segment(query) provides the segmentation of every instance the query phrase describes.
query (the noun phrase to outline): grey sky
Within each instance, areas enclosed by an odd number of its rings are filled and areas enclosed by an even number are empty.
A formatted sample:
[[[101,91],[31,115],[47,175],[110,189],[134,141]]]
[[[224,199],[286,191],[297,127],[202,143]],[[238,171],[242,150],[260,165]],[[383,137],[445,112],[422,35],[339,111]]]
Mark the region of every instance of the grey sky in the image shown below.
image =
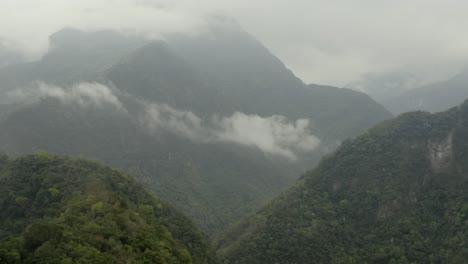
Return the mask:
[[[130,30],[157,37],[159,33],[178,31],[195,32],[202,29],[205,15],[219,14],[235,18],[245,29],[261,41],[304,81],[323,84],[342,85],[359,78],[361,74],[369,72],[407,71],[429,80],[447,77],[464,67],[468,59],[468,37],[465,32],[468,27],[468,2],[453,0],[360,0],[354,1],[340,0],[163,0],[0,0],[0,42],[4,45],[27,52],[30,56],[39,56],[47,47],[47,36],[65,26],[71,26],[92,30],[107,28]]]

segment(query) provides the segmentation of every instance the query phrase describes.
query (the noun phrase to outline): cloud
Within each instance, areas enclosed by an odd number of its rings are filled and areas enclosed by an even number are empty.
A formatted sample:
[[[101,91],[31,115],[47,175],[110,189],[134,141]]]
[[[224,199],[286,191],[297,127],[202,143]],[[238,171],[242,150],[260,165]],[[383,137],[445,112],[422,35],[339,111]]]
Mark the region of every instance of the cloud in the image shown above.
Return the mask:
[[[91,106],[102,107],[109,105],[121,110],[125,110],[121,102],[108,86],[97,83],[91,83],[85,82],[73,85],[69,87],[61,87],[54,85],[41,82],[32,85],[32,87],[14,90],[7,93],[7,97],[9,97],[10,101],[34,101],[41,98],[55,98],[66,104],[70,104],[75,103],[84,107]]]
[[[208,119],[204,120],[192,112],[177,110],[165,104],[156,104],[152,103],[146,105],[146,114],[143,120],[144,124],[153,130],[164,129],[186,137],[196,142],[201,142],[205,143],[214,142],[226,142],[256,147],[266,153],[278,155],[295,161],[299,155],[315,150],[321,141],[309,132],[309,127],[310,120],[305,119],[300,119],[291,122],[285,117],[277,115],[267,117],[263,117],[256,115],[248,115],[243,113],[237,112],[228,117],[224,117],[214,116]]]
[[[195,141],[209,141],[210,135],[208,136],[209,130],[202,126],[202,119],[190,111],[185,111],[177,110],[165,104],[148,103],[144,103],[145,105],[146,112],[142,120],[144,124],[153,130],[164,129],[171,131]]]
[[[247,115],[236,111],[232,116],[214,120],[219,129],[216,133],[216,140],[236,143],[251,146],[255,146],[265,152],[280,155],[292,159],[296,159],[296,154],[301,153],[313,151],[318,146],[319,142],[318,138],[310,134],[308,129],[310,122],[308,119],[299,119],[294,122],[288,121],[286,117],[277,115],[266,117],[261,117],[257,115]]]

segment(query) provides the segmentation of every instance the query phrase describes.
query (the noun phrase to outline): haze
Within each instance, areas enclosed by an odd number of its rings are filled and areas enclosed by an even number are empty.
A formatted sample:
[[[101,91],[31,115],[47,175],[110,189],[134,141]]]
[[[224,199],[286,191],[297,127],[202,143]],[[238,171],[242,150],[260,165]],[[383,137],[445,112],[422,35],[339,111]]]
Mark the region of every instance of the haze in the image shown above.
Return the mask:
[[[93,0],[71,1],[49,0],[3,0],[0,4],[0,45],[19,51],[28,58],[36,58],[47,50],[49,35],[66,26],[89,30],[105,29],[109,28],[134,33],[143,33],[152,38],[161,37],[161,33],[178,32],[196,33],[202,30],[207,19],[212,16],[221,16],[236,20],[243,28],[261,41],[299,77],[306,82],[343,86],[359,80],[366,74],[382,74],[402,72],[414,75],[424,83],[446,79],[463,69],[468,59],[468,38],[465,33],[468,23],[468,18],[465,13],[468,7],[467,1],[411,0],[382,1],[368,0],[356,1],[262,0],[252,1],[242,0],[230,1],[208,0],[193,1],[187,0]]]

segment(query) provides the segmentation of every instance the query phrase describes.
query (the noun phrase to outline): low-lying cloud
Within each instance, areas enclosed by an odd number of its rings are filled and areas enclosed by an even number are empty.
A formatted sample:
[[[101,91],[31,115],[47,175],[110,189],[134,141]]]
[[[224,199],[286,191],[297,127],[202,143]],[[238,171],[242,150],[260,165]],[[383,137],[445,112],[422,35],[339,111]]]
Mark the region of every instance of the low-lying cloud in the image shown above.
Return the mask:
[[[265,117],[238,112],[226,117],[215,115],[203,118],[192,112],[176,109],[166,104],[142,101],[141,99],[134,99],[142,106],[140,111],[129,111],[116,94],[114,90],[103,84],[84,82],[65,87],[39,82],[28,88],[15,90],[8,93],[9,101],[27,101],[31,102],[46,98],[54,98],[67,105],[76,105],[86,108],[91,106],[101,108],[110,106],[125,113],[132,112],[132,116],[135,120],[139,120],[143,128],[152,132],[167,131],[187,138],[194,142],[207,143],[223,142],[255,147],[268,154],[278,155],[291,160],[296,160],[299,155],[312,151],[320,144],[320,140],[309,131],[310,122],[308,119],[288,120],[285,116],[276,115]]]
[[[178,110],[164,104],[153,104],[147,104],[146,116],[143,120],[145,124],[153,130],[162,129],[169,130],[197,142],[225,142],[257,147],[257,148],[266,153],[277,155],[293,160],[297,159],[300,154],[312,151],[319,145],[320,140],[309,132],[310,121],[307,119],[299,119],[294,121],[290,121],[284,116],[275,115],[268,117],[263,117],[256,115],[249,115],[239,112],[227,117],[214,116],[206,120],[204,120],[192,112]]]
[[[317,146],[319,142],[318,138],[310,134],[309,127],[310,121],[307,119],[301,119],[291,122],[285,117],[277,115],[266,117],[261,117],[257,115],[247,115],[243,113],[237,112],[231,116],[226,118],[222,118],[218,120],[219,131],[216,136],[218,140],[237,143],[245,145],[253,145],[265,152],[281,155],[292,159],[296,158],[297,153],[313,151]]]
[[[208,141],[210,137],[208,134],[209,131],[202,124],[202,119],[192,112],[177,110],[165,104],[145,103],[145,113],[141,119],[142,123],[150,129],[155,131],[161,129],[165,129],[183,136],[195,141]]]
[[[54,85],[40,82],[32,85],[32,87],[14,90],[8,93],[7,95],[11,101],[32,101],[43,98],[55,98],[65,104],[75,103],[85,107],[89,106],[102,107],[109,105],[121,110],[125,110],[122,103],[109,87],[99,83],[93,83],[85,82],[73,85],[69,87],[61,87]]]

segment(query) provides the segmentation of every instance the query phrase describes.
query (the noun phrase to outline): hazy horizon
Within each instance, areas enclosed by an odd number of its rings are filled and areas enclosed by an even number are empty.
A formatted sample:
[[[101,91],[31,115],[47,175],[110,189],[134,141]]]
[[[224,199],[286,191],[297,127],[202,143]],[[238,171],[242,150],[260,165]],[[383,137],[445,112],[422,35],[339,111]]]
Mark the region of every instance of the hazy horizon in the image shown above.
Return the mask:
[[[89,0],[76,2],[51,0],[34,1],[28,0],[6,0],[0,3],[0,45],[23,53],[29,58],[36,58],[47,50],[49,35],[65,27],[72,27],[91,31],[107,29],[139,33],[157,37],[161,34],[176,32],[196,33],[203,30],[209,17],[220,16],[235,20],[248,32],[257,38],[278,57],[299,77],[306,82],[342,86],[365,79],[369,74],[384,75],[400,72],[413,75],[424,83],[446,79],[463,69],[468,61],[468,38],[462,38],[468,20],[463,11],[468,4],[460,1],[394,1],[390,3],[366,0],[359,3],[297,0],[285,2],[281,1],[222,1],[204,0],[195,2],[186,0],[173,1],[163,0]]]

